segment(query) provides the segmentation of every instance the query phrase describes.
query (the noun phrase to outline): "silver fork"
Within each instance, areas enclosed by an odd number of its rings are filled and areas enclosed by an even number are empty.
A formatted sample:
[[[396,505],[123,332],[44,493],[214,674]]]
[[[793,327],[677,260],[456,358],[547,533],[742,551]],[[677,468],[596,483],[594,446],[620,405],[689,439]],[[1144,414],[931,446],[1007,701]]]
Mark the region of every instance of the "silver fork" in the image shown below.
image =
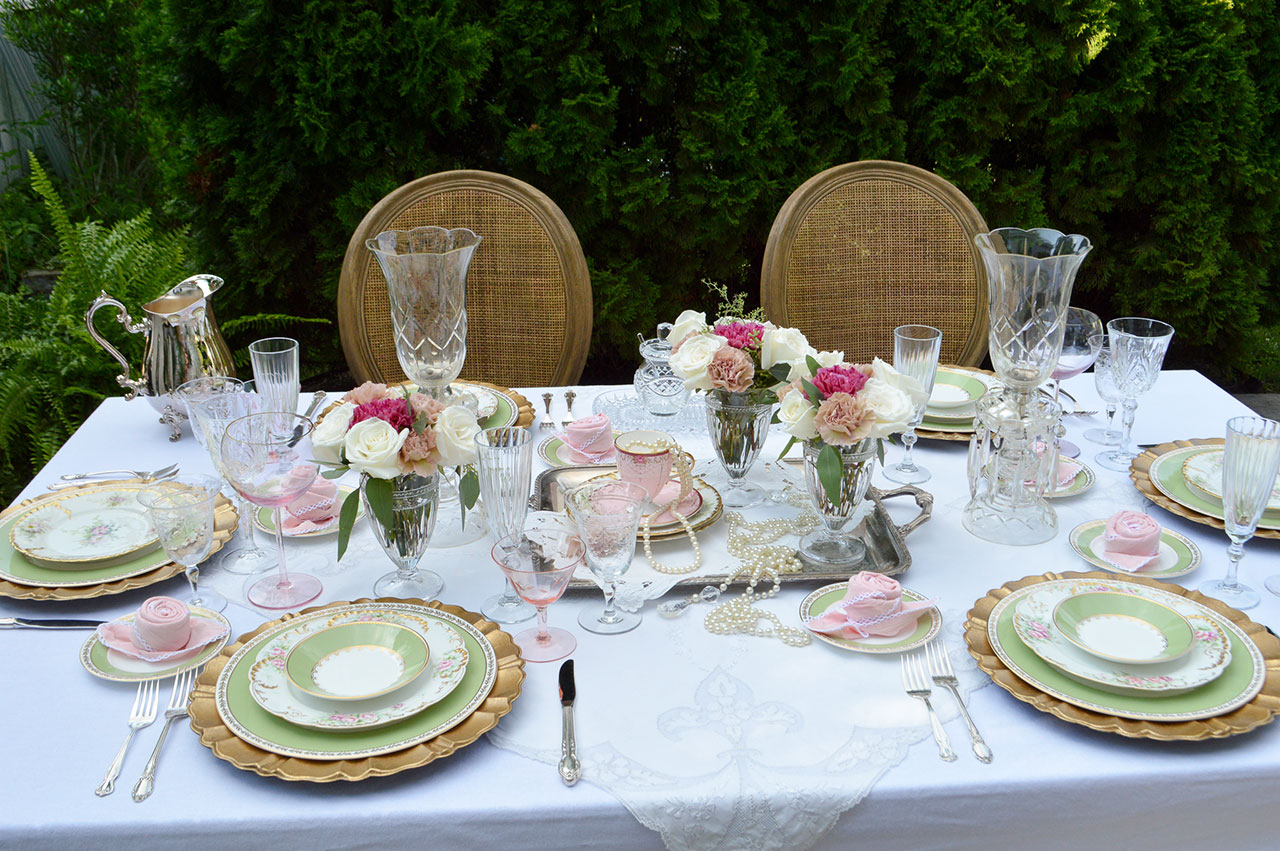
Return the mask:
[[[111,794],[114,789],[114,783],[121,770],[126,752],[133,736],[136,731],[153,723],[157,715],[159,684],[159,680],[146,680],[139,683],[138,688],[129,718],[129,731],[121,747],[111,764],[103,781],[95,790],[95,794],[101,797]]]
[[[958,690],[958,680],[943,643],[940,639],[929,643],[926,647],[931,676],[936,684],[946,687],[953,695],[967,726],[974,754],[978,760],[984,763],[991,763],[993,754],[976,727]]]
[[[551,409],[553,394],[550,392],[544,392],[542,396],[544,404],[546,415],[539,424],[539,429],[552,429],[557,426],[551,415]]]
[[[1099,412],[1096,410],[1075,410],[1063,414],[1064,417],[1075,416],[1093,416]]]
[[[161,733],[141,776],[133,788],[132,797],[135,802],[142,802],[153,792],[157,762],[171,723],[177,718],[187,716],[188,712],[188,698],[195,675],[195,668],[175,675],[173,689],[168,706],[164,714],[166,720]]]
[[[930,701],[931,690],[925,673],[923,659],[915,654],[903,654],[901,664],[904,687],[908,695],[923,701],[927,707],[933,734],[939,749],[939,754],[942,759],[949,762],[957,759],[957,755],[951,747],[948,737]]]
[[[128,470],[114,470],[67,474],[60,477],[65,481],[74,481],[82,479],[116,475],[129,475],[143,479],[154,479],[168,476],[177,472],[179,465],[176,463],[152,472]]]

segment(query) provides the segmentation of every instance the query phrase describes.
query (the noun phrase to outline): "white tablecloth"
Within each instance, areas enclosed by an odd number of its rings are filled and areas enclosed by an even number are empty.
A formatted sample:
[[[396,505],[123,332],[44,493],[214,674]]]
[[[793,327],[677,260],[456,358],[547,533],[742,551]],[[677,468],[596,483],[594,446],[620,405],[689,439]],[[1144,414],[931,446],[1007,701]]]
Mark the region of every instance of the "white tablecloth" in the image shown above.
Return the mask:
[[[174,728],[162,757],[155,795],[138,805],[127,794],[154,741],[158,724],[138,735],[114,795],[100,800],[92,792],[122,739],[133,687],[94,679],[80,668],[75,654],[86,634],[15,631],[0,636],[1,729],[0,847],[100,847],[115,840],[134,847],[259,845],[283,848],[380,847],[393,844],[654,848],[662,841],[601,787],[586,782],[565,789],[551,766],[483,742],[422,769],[354,784],[292,784],[258,777],[215,759],[185,727]],[[1271,800],[1280,788],[1280,734],[1273,725],[1226,741],[1187,743],[1133,741],[1065,724],[989,687],[971,694],[971,710],[996,755],[990,766],[973,759],[961,721],[946,725],[961,759],[945,765],[922,727],[910,748],[880,741],[885,771],[864,801],[841,816],[816,847],[982,847],[1019,842],[1048,847],[1272,846],[1277,825]],[[806,747],[823,740],[849,745],[863,768],[875,747],[850,735],[875,723],[877,694],[865,695],[858,688],[883,674],[885,660],[844,654],[819,643],[798,650],[760,639],[715,637],[701,631],[697,608],[673,625],[646,607],[644,625],[629,635],[599,638],[577,628],[573,618],[595,598],[578,594],[553,605],[550,618],[578,635],[579,733],[585,746],[627,734],[630,725],[659,723],[651,705],[695,711],[663,722],[673,737],[690,733],[688,720],[728,693],[749,706],[784,705],[821,720],[821,728],[762,727],[760,742],[690,741],[688,762],[665,767],[685,780],[705,766],[751,766],[740,775],[767,792],[772,812],[799,814],[817,822],[855,802],[811,795],[817,774],[829,772],[833,790],[850,788],[837,763],[818,764],[826,753],[790,757],[813,770],[801,783],[777,767],[789,734]],[[1058,503],[1061,531],[1055,540],[1035,547],[1009,548],[982,543],[962,530],[964,443],[921,442],[918,460],[933,470],[934,517],[908,539],[914,562],[903,584],[939,597],[943,608],[961,613],[990,588],[1031,573],[1089,568],[1066,545],[1066,534],[1076,523],[1142,504],[1126,475],[1097,468],[1098,482],[1088,494]],[[193,439],[170,445],[147,405],[111,399],[99,409],[22,494],[31,497],[63,473],[114,465],[148,470],[176,460],[191,473],[211,469]],[[1168,372],[1138,407],[1138,442],[1222,435],[1225,419],[1246,409],[1194,372]],[[558,747],[555,665],[528,665],[523,695],[496,735],[503,745],[550,753]],[[474,609],[501,584],[478,545],[434,555],[448,584],[442,599]],[[73,604],[0,600],[0,614],[108,618],[124,613],[152,593],[186,594],[181,578],[148,589]],[[365,540],[326,581],[325,600],[365,595],[389,562]],[[1190,586],[1223,570],[1226,535],[1147,505],[1157,520],[1194,539],[1205,552],[1206,566],[1182,580]],[[1248,545],[1241,578],[1259,588],[1263,576],[1280,571],[1280,544],[1256,539]],[[698,847],[751,847],[741,826],[760,812],[748,807],[726,828],[695,836]],[[763,604],[791,623],[806,588],[800,585]],[[1063,384],[1085,408],[1100,407],[1087,374]],[[1252,618],[1280,629],[1280,599],[1265,594]],[[265,619],[259,612],[233,606],[226,612],[240,634]],[[1079,435],[1101,417],[1068,419],[1069,433],[1090,459],[1096,448]],[[332,544],[314,542],[298,550],[323,570]],[[788,663],[795,669],[774,685],[761,670]],[[236,596],[240,580],[210,575],[210,583]],[[634,673],[621,697],[610,664]],[[706,816],[697,795],[689,794],[689,825]],[[579,388],[578,412],[587,411],[595,388]],[[631,705],[635,711],[602,713],[593,709]],[[684,655],[656,651],[681,644]],[[953,632],[953,657],[964,660]],[[911,506],[892,509],[905,521]]]

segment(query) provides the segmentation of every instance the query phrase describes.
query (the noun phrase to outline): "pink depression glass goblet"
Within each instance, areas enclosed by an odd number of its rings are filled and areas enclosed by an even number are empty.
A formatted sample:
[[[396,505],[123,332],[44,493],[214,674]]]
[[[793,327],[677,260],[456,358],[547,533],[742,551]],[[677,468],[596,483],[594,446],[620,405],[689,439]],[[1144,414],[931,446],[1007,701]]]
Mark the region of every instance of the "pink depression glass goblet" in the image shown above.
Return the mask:
[[[555,524],[539,523],[502,538],[492,548],[492,557],[511,582],[520,598],[534,606],[537,614],[537,626],[513,636],[525,660],[532,662],[551,662],[567,656],[577,647],[576,638],[568,631],[547,626],[547,607],[563,594],[576,568],[583,563],[585,549],[567,517]]]
[[[246,416],[228,424],[221,443],[222,473],[238,493],[253,504],[272,508],[278,555],[278,576],[260,579],[249,587],[247,597],[251,603],[265,609],[280,610],[294,608],[317,598],[323,587],[319,579],[309,574],[288,574],[282,533],[283,527],[282,508],[306,491],[318,474],[319,464],[315,462],[310,437],[314,425],[308,418],[293,413],[267,412]],[[241,522],[253,522],[248,518],[241,518]]]
[[[1102,322],[1095,313],[1081,308],[1069,307],[1065,321],[1063,348],[1050,377],[1055,381],[1054,402],[1059,402],[1061,381],[1080,374],[1095,362],[1105,339]],[[1059,454],[1071,458],[1078,457],[1081,451],[1079,446],[1061,437],[1059,443]]]

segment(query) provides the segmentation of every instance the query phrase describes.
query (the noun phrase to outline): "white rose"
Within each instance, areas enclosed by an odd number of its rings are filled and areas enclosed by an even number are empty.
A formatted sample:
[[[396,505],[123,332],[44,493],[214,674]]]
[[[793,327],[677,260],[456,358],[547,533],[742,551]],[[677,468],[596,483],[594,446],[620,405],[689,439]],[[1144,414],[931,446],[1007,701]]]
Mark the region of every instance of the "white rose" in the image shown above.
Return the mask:
[[[801,377],[812,379],[816,372],[809,368],[807,357],[813,357],[818,364],[819,368],[823,368],[842,364],[844,360],[844,355],[843,351],[825,352],[812,351],[805,357],[799,358],[791,362],[791,371],[789,375],[789,380],[794,380]]]
[[[357,423],[347,431],[344,441],[345,454],[350,467],[358,472],[367,474],[375,478],[390,479],[403,473],[399,461],[399,453],[409,433],[408,428],[397,432],[387,421],[377,418],[370,418]]]
[[[879,438],[904,431],[913,420],[916,410],[916,405],[909,394],[883,380],[872,376],[857,395],[873,410],[876,422],[869,437]],[[895,373],[902,378],[915,384],[913,380]]]
[[[877,357],[873,359],[872,370],[872,376],[908,394],[915,406],[922,407],[927,404],[928,394],[921,383],[917,380],[898,371],[891,365]]]
[[[818,433],[814,424],[817,408],[807,399],[801,390],[791,390],[781,401],[778,411],[778,415],[785,431],[800,440],[809,440],[817,437]]]
[[[793,364],[798,359],[803,363],[806,355],[818,354],[800,331],[794,328],[771,328],[764,331],[761,353],[761,366],[768,371],[777,363]]]
[[[326,414],[313,431],[311,438],[315,460],[332,463],[340,463],[342,448],[352,414],[356,406],[351,403],[342,403]]]
[[[442,411],[435,425],[437,444],[442,464],[455,467],[476,463],[477,451],[475,439],[481,430],[474,413],[462,405],[452,405]]]
[[[677,318],[668,339],[673,346],[692,334],[701,333],[708,329],[705,312],[697,312],[690,310],[685,310]]]
[[[689,390],[712,390],[712,382],[708,370],[709,365],[714,355],[725,343],[724,338],[711,334],[700,334],[686,340],[670,358],[669,364],[674,374],[683,380]]]

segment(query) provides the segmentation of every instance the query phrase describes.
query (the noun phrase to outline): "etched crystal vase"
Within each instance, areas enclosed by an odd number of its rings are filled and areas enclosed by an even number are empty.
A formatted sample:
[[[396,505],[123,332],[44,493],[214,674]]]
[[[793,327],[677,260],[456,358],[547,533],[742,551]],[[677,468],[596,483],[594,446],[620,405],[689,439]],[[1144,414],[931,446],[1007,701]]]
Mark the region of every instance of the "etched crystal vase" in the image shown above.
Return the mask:
[[[971,498],[963,513],[963,526],[978,537],[999,543],[1029,545],[1049,540],[1057,533],[1057,517],[1046,498],[1052,494],[1058,451],[1058,424],[1062,410],[1054,401],[1041,397],[1037,388],[1049,378],[1061,354],[1068,306],[1076,272],[1092,246],[1087,237],[1046,229],[1002,228],[974,237],[988,275],[990,323],[989,350],[997,373],[1005,387],[979,400],[967,469]]]
[[[406,474],[389,479],[391,490],[391,523],[385,526],[375,511],[369,495],[371,476],[361,475],[361,496],[370,526],[379,544],[396,567],[395,571],[378,578],[373,590],[379,596],[432,599],[443,589],[443,579],[433,571],[419,569],[419,565],[433,534],[438,513],[439,475],[425,476]]]
[[[810,499],[823,525],[801,539],[799,553],[804,560],[826,567],[850,567],[865,560],[866,545],[854,534],[858,509],[864,500],[874,471],[877,454],[874,440],[869,438],[847,447],[835,447],[841,462],[841,474],[838,500],[833,500],[818,476],[818,457],[824,445],[819,439],[804,442],[804,472]]]
[[[466,277],[472,257],[482,238],[471,230],[424,226],[405,231],[385,231],[366,241],[366,246],[376,257],[387,283],[397,358],[406,376],[425,392],[443,400],[447,395],[447,387],[460,375],[466,356],[467,319],[466,306]]]
[[[715,452],[728,478],[728,484],[722,495],[724,507],[735,509],[751,507],[764,501],[764,490],[758,485],[745,481],[745,477],[757,458],[765,442],[775,404],[757,404],[749,401],[746,394],[731,393],[723,390],[712,390],[706,393],[706,413],[708,432]]]

